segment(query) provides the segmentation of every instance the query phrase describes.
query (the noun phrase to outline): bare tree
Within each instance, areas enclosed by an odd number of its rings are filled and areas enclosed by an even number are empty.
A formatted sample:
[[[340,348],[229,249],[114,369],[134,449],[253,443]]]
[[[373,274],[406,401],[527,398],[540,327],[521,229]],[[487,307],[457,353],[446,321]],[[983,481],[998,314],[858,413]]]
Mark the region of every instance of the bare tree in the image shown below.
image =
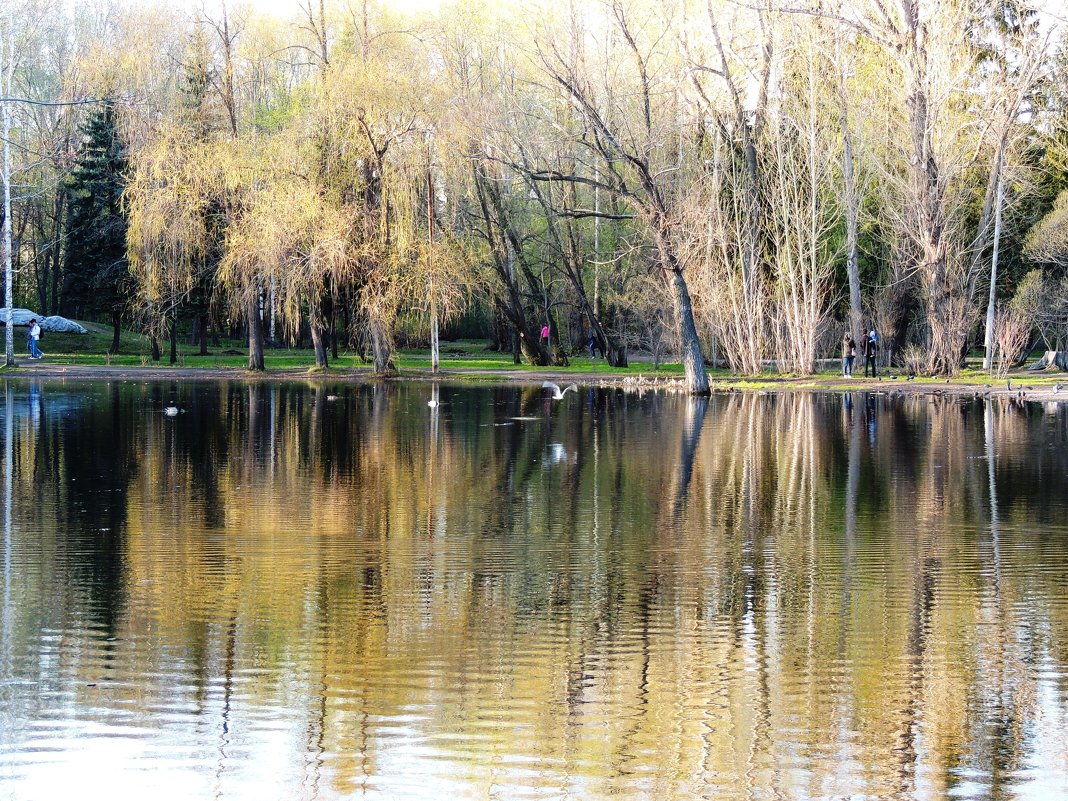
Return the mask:
[[[664,156],[665,124],[653,94],[671,77],[660,62],[663,38],[652,32],[643,38],[634,27],[621,1],[611,5],[611,23],[622,40],[622,51],[634,83],[628,85],[629,97],[611,113],[599,108],[592,91],[593,77],[573,54],[564,53],[556,41],[544,41],[536,56],[540,71],[557,91],[559,100],[574,107],[585,124],[575,137],[576,145],[596,160],[600,169],[591,173],[566,172],[547,165],[514,164],[536,182],[564,182],[596,188],[621,201],[645,227],[650,240],[651,260],[660,273],[673,304],[687,387],[692,394],[706,394],[709,387],[676,232],[682,210],[674,193],[673,173],[677,168]],[[617,83],[615,91],[618,99],[622,90]],[[589,215],[605,214],[589,209]]]

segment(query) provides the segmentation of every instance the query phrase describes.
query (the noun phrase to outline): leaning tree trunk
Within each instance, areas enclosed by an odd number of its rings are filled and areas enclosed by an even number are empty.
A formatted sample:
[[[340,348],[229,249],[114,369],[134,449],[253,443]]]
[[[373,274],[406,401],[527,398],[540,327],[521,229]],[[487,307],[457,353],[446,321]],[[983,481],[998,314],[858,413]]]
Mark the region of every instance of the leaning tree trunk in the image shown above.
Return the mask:
[[[704,362],[693,314],[692,304],[684,278],[679,269],[673,269],[670,275],[671,286],[680,343],[687,390],[694,395],[710,394],[710,386]]]
[[[678,336],[685,375],[686,388],[692,395],[703,395],[710,394],[710,386],[694,318],[692,304],[681,266],[665,231],[666,225],[663,217],[654,217],[652,225],[661,267],[665,270],[670,285]]]
[[[246,312],[248,327],[248,360],[247,369],[255,371],[265,371],[264,352],[264,335],[262,321],[259,315],[259,298],[254,295],[249,300],[246,306]]]
[[[590,302],[576,270],[569,263],[567,272],[583,312],[593,331],[595,339],[599,348],[611,367],[624,368],[628,366],[626,348],[613,337],[609,333],[601,321],[594,306]]]

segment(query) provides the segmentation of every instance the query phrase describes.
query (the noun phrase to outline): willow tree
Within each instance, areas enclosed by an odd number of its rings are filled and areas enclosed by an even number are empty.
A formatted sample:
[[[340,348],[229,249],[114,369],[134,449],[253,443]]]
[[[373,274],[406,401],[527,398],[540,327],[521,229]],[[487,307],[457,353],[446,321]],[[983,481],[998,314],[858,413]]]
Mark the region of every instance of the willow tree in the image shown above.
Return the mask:
[[[356,35],[352,49],[336,47],[310,94],[310,101],[289,126],[298,133],[305,168],[300,172],[321,187],[323,202],[339,204],[352,221],[345,273],[333,275],[324,290],[356,298],[357,317],[362,319],[372,347],[375,371],[381,375],[396,372],[393,360],[394,332],[413,267],[405,243],[420,224],[420,210],[411,186],[421,186],[426,176],[424,137],[432,105],[426,74],[427,54],[420,41],[404,33],[380,30],[371,43]]]
[[[123,198],[128,224],[126,235],[130,269],[135,279],[139,310],[154,341],[165,332],[171,332],[173,361],[177,309],[202,281],[206,268],[211,235],[208,219],[219,185],[217,153],[204,142],[197,143],[190,140],[186,129],[182,126],[163,124],[145,144],[130,155],[131,169]]]
[[[329,201],[320,185],[308,180],[293,180],[279,172],[269,175],[261,175],[247,193],[241,209],[227,227],[224,256],[219,267],[219,282],[228,289],[232,305],[239,310],[259,302],[261,287],[270,285],[284,324],[294,331],[300,327],[307,307],[317,367],[327,367],[327,345],[320,301],[328,287],[343,282],[349,262],[355,218],[342,204]],[[259,153],[260,160],[269,158],[267,153]]]

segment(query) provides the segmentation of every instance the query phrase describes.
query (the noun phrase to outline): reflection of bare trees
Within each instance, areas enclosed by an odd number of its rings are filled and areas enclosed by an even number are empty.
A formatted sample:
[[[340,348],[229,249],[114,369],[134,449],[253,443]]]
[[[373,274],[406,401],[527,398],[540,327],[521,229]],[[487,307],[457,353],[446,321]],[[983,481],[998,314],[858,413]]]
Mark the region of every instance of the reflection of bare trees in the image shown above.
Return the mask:
[[[137,663],[190,671],[189,687],[146,678],[127,702],[151,711],[183,691],[192,694],[205,732],[250,737],[249,709],[271,709],[304,751],[293,770],[319,796],[379,788],[398,770],[397,747],[414,741],[436,761],[409,756],[412,772],[445,769],[478,788],[534,780],[510,773],[509,760],[538,765],[538,782],[597,796],[639,789],[650,797],[722,795],[910,797],[924,787],[948,793],[964,769],[987,776],[996,798],[1024,763],[1040,717],[1037,662],[1064,664],[1065,609],[1051,571],[1030,571],[1013,555],[1040,547],[1046,564],[1068,561],[1059,545],[1037,542],[1033,521],[1064,507],[1049,490],[1068,472],[1063,453],[1034,453],[1035,438],[1065,435],[1062,417],[1002,406],[854,394],[717,395],[706,398],[590,391],[546,413],[536,390],[440,388],[441,407],[427,408],[424,387],[310,387],[264,384],[202,386],[181,399],[188,412],[174,420],[136,410],[162,401],[120,391],[87,418],[131,454],[114,480],[123,486],[113,626]],[[15,464],[41,452],[31,446],[55,424],[46,413],[39,432],[9,415]],[[43,550],[61,555],[69,513],[59,505],[43,516]],[[42,489],[16,485],[14,494],[57,492],[70,477],[92,482],[67,455]],[[76,615],[85,598],[60,590],[55,616]],[[222,746],[219,776],[242,752]],[[59,573],[41,583],[40,596],[65,582]],[[72,448],[60,438],[49,454]]]

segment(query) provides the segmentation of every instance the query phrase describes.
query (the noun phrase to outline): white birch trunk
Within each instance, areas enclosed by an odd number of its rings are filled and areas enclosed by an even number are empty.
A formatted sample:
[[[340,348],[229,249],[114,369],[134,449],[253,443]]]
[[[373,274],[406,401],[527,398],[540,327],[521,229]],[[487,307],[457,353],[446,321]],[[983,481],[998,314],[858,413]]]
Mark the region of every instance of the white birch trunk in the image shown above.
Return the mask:
[[[996,303],[996,288],[1003,201],[1004,195],[1004,182],[999,174],[995,210],[995,216],[991,270],[988,304],[986,316],[985,349],[983,369],[988,371],[992,369],[993,363],[995,307]]]

